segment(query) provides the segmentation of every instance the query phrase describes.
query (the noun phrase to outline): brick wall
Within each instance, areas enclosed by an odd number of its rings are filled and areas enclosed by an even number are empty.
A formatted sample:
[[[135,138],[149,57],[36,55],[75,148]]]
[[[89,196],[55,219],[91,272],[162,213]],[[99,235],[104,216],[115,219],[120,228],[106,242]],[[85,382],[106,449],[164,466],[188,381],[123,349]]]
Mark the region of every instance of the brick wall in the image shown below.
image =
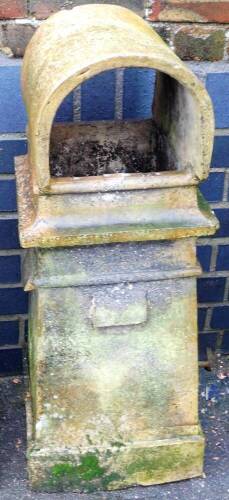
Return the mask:
[[[139,13],[146,16],[148,20],[187,63],[205,84],[212,98],[215,112],[216,126],[214,149],[209,179],[202,184],[201,189],[220,219],[221,227],[215,237],[200,239],[198,245],[198,256],[205,274],[198,280],[200,348],[200,360],[206,359],[206,348],[229,350],[229,163],[229,65],[227,61],[229,56],[228,39],[229,2],[177,1],[133,1],[127,0],[108,2],[130,6]],[[25,47],[32,34],[43,18],[58,9],[88,2],[84,1],[27,1],[17,0],[9,2],[0,0],[0,97],[0,296],[0,373],[18,373],[22,371],[22,350],[26,336],[28,299],[22,288],[21,281],[21,261],[22,253],[18,240],[15,183],[14,174],[14,156],[24,154],[27,148],[25,133],[26,117],[20,91],[21,59],[12,57],[23,55]],[[59,121],[149,117],[154,77],[153,70],[129,69],[108,72],[94,78],[72,93],[63,103],[56,118]]]

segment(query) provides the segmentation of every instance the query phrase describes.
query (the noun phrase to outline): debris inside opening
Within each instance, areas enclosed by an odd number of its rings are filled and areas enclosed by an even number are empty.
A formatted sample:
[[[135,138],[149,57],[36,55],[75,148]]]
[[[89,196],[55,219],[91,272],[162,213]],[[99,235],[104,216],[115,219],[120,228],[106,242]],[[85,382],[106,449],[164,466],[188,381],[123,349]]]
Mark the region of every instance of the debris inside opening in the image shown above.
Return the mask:
[[[74,177],[99,176],[107,174],[128,173],[144,173],[157,172],[169,170],[175,170],[175,155],[168,143],[166,136],[161,132],[152,120],[142,120],[140,121],[98,122],[54,125],[52,131],[50,147],[50,162],[51,176],[56,177]]]

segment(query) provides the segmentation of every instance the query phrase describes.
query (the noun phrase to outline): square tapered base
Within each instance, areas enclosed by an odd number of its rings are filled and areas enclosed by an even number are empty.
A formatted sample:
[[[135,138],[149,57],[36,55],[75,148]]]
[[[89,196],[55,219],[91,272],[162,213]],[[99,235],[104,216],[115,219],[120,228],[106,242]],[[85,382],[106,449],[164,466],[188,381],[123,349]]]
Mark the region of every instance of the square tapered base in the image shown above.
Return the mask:
[[[196,258],[194,240],[173,242],[146,243],[66,249],[30,251],[27,276],[26,287],[31,290],[29,322],[29,348],[31,416],[28,420],[29,439],[28,460],[30,482],[33,488],[42,491],[87,491],[120,489],[136,485],[149,485],[179,480],[201,475],[203,462],[204,441],[198,425],[198,383],[196,277],[199,273]]]

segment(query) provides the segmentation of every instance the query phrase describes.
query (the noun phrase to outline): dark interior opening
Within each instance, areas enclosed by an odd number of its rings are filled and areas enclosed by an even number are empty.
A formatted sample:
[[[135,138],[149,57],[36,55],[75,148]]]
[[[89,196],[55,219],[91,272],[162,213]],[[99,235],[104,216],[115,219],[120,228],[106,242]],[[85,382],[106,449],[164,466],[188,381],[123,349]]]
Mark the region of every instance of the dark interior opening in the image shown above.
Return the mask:
[[[124,120],[114,118],[111,113],[104,119],[100,119],[100,109],[98,109],[98,120],[78,121],[74,123],[64,122],[62,113],[61,123],[54,123],[51,134],[50,149],[50,168],[52,177],[80,177],[99,176],[108,174],[127,173],[145,173],[175,170],[175,155],[165,135],[155,122],[152,115],[152,107],[154,88],[149,77],[153,71],[139,68],[135,70],[145,72],[140,76],[139,81],[133,80],[135,96],[126,94],[126,98],[131,104],[133,108],[124,108],[125,91],[123,97]],[[104,100],[113,98],[107,94],[106,89],[100,88]],[[84,119],[90,116],[90,112],[86,115],[82,113]],[[88,99],[92,98],[88,87]],[[142,92],[142,85],[146,86]],[[90,90],[93,92],[93,85]],[[135,69],[129,68],[130,71]]]
[[[86,124],[67,124],[57,125],[53,127],[51,139],[51,151],[50,160],[51,176],[56,177],[73,177],[96,176],[107,174],[124,173],[142,173],[157,172],[175,169],[175,159],[172,151],[168,155],[168,148],[166,145],[166,138],[164,134],[160,132],[152,120],[141,120],[143,121],[124,122],[93,122]]]

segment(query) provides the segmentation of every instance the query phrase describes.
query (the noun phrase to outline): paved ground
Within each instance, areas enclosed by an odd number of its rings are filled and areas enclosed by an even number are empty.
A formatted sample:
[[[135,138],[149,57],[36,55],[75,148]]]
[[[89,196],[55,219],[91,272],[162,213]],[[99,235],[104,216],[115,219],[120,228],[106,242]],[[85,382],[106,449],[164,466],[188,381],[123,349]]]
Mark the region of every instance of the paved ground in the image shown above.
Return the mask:
[[[204,477],[172,484],[143,488],[133,488],[123,491],[85,495],[86,494],[41,494],[33,493],[29,488],[26,477],[25,442],[25,412],[23,400],[23,380],[18,377],[14,378],[0,379],[0,412],[1,428],[0,459],[1,471],[0,500],[90,500],[151,500],[155,499],[182,500],[229,500],[229,476],[228,427],[229,407],[228,403],[229,385],[226,381],[225,371],[217,369],[214,373],[201,369],[200,403],[200,414],[203,428],[207,441],[207,445]]]

